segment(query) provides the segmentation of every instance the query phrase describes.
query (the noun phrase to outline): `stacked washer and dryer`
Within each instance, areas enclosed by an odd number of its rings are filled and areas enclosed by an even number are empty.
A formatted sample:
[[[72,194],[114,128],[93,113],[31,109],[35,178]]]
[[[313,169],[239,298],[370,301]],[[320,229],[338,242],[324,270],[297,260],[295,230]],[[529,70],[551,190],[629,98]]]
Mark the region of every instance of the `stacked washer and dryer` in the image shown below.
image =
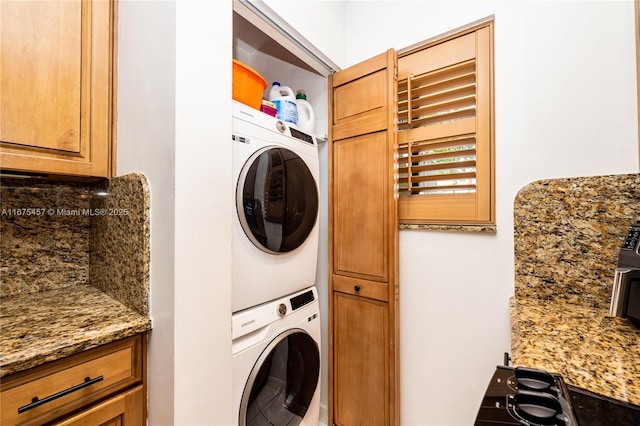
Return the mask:
[[[232,287],[232,327],[233,403],[239,426],[276,426],[317,425],[319,421],[320,375],[320,325],[318,296],[315,286],[318,246],[319,162],[317,140],[313,135],[305,134],[289,124],[233,100],[233,170],[236,186],[235,214],[232,235],[233,282]]]

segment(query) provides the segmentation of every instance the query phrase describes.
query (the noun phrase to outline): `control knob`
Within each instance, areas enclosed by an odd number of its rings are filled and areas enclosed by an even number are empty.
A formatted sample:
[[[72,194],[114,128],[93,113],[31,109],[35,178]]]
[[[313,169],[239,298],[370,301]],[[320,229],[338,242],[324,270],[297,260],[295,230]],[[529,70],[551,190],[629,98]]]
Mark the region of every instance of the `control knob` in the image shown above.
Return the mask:
[[[553,395],[558,396],[558,391],[555,380],[551,374],[543,370],[524,367],[516,367],[514,371],[518,389],[522,390],[526,390],[552,393]]]
[[[563,418],[561,403],[556,396],[547,393],[523,390],[518,390],[515,395],[515,412],[524,419],[537,425],[551,425],[564,426],[567,424]]]
[[[281,303],[278,305],[277,312],[280,317],[283,317],[287,312],[287,307],[284,303]]]

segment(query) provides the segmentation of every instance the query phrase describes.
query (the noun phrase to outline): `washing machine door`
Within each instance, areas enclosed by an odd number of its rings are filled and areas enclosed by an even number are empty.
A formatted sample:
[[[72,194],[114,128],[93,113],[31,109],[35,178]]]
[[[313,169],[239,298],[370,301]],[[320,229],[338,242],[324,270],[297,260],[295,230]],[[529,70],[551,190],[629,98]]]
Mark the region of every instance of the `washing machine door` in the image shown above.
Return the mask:
[[[245,164],[239,177],[236,201],[238,216],[244,232],[255,246],[266,252],[274,254],[284,253],[294,250],[302,244],[314,228],[318,212],[318,192],[315,180],[304,160],[293,151],[280,147],[266,147],[253,154]]]
[[[244,390],[240,406],[239,421],[239,426],[296,426],[302,422],[310,405],[318,384],[320,367],[320,356],[318,347],[312,337],[302,329],[291,329],[281,334],[272,341],[262,353],[251,372]]]

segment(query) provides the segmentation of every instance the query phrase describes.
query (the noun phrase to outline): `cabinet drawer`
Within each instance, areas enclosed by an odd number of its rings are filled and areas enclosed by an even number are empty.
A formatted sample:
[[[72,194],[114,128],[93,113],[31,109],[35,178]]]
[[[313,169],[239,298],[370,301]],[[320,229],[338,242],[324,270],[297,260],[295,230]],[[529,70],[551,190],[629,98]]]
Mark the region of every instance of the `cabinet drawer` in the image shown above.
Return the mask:
[[[387,302],[389,299],[389,289],[387,283],[366,280],[354,277],[335,274],[333,274],[333,290],[354,295],[361,296]]]
[[[90,408],[54,424],[53,426],[86,426],[90,425],[113,426],[125,425],[130,426],[142,426],[144,423],[143,406],[144,402],[144,390],[142,384],[133,389],[126,391],[107,400],[96,404]]]
[[[3,378],[1,389],[1,424],[14,425],[25,425],[38,424],[58,418],[74,410],[132,385],[142,382],[142,335],[131,337],[63,359]]]

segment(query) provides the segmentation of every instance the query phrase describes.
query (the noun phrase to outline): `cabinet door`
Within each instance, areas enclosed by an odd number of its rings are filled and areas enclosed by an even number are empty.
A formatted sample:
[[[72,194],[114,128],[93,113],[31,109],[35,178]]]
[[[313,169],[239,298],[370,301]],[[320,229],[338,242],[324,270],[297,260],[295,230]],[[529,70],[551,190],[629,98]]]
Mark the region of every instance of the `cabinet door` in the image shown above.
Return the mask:
[[[397,260],[397,202],[394,169],[395,154],[396,54],[391,50],[330,77],[331,118],[329,150],[330,308],[330,377],[330,423],[337,425],[399,425],[398,389]]]
[[[111,398],[60,422],[54,423],[54,426],[141,426],[146,423],[143,414],[143,386],[139,386],[133,389]]]
[[[0,109],[0,166],[3,170],[106,177],[110,175],[112,150],[111,131],[111,97],[113,93],[113,50],[114,1],[59,0],[53,1],[0,1],[0,91],[2,98]]]
[[[381,131],[336,141],[333,146],[334,182],[333,202],[334,232],[333,249],[334,273],[383,282],[387,282],[389,265],[387,259],[388,252],[387,245],[389,236],[387,211],[390,203],[388,191],[388,175],[393,171],[388,169],[387,134]]]
[[[389,304],[362,297],[354,296],[334,291],[333,296],[334,329],[334,379],[335,399],[333,424],[349,426],[356,425],[390,425],[390,409],[389,404],[390,386],[389,327]]]

